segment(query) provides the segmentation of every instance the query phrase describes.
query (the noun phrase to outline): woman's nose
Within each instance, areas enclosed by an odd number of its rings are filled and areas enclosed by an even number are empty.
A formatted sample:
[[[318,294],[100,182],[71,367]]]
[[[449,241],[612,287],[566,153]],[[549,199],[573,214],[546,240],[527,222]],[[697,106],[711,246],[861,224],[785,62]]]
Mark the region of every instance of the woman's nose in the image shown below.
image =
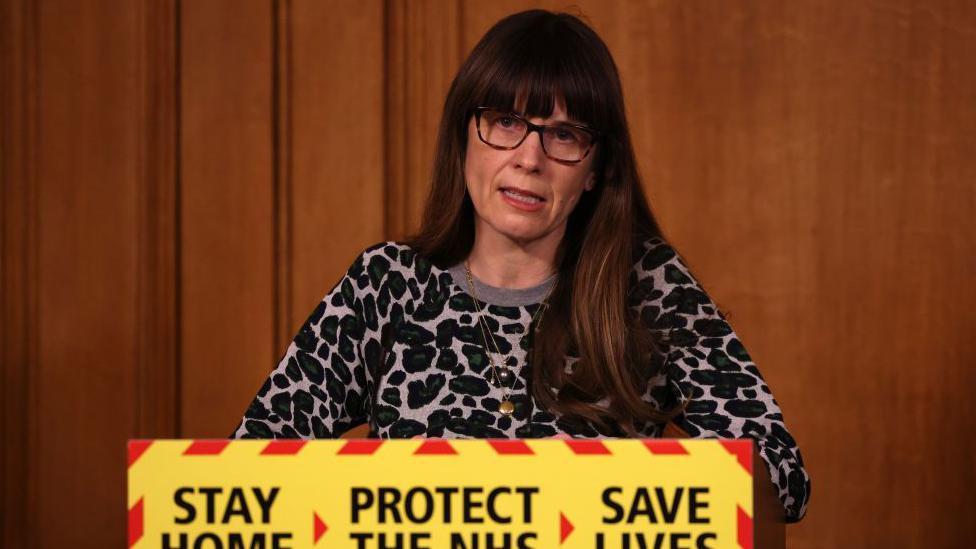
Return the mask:
[[[544,161],[546,157],[542,142],[542,136],[541,131],[532,131],[515,150],[515,158],[517,165],[528,170],[537,170]]]

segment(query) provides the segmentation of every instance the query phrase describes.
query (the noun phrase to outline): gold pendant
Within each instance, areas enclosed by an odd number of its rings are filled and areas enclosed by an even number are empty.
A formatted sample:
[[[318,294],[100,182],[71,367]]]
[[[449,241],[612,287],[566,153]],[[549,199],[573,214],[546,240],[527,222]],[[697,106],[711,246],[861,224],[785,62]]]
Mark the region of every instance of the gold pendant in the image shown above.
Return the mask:
[[[501,402],[499,406],[499,410],[502,414],[507,415],[511,415],[514,410],[514,405],[511,401],[506,398]]]

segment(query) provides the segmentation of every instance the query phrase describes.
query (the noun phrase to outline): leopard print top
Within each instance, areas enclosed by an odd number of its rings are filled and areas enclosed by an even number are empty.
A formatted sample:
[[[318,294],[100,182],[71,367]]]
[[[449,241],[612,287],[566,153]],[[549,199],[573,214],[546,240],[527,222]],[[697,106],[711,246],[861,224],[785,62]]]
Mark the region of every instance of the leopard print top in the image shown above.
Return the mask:
[[[373,438],[409,438],[418,435],[441,438],[532,438],[568,435],[577,438],[609,438],[626,436],[619,426],[608,430],[538,409],[525,383],[530,379],[523,336],[539,303],[540,288],[517,291],[510,303],[481,302],[483,317],[501,354],[514,357],[516,375],[509,390],[516,410],[509,417],[497,412],[504,389],[495,386],[474,299],[466,290],[466,281],[434,265],[405,244],[385,242],[366,249],[305,322],[275,370],[268,376],[234,433],[235,438],[334,438],[356,425],[368,422]],[[674,249],[661,239],[647,240],[631,274],[630,304],[648,329],[659,331],[665,343],[658,357],[661,374],[649,382],[644,399],[658,410],[691,399],[675,423],[693,437],[755,438],[791,523],[804,515],[811,485],[796,443],[785,427],[782,414],[762,376],[727,321],[698,284]],[[660,436],[659,424],[636,425],[644,437]],[[520,303],[527,295],[536,295],[535,303]],[[575,359],[567,357],[568,372]],[[496,365],[504,358],[493,355]]]

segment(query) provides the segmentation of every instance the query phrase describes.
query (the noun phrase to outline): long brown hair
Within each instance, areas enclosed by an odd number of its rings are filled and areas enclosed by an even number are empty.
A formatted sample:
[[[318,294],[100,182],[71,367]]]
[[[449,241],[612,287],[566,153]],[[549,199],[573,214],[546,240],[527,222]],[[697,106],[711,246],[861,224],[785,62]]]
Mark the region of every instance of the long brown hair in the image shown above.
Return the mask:
[[[439,130],[431,187],[419,233],[407,243],[444,269],[466,259],[473,246],[475,212],[464,181],[464,165],[471,108],[485,106],[513,110],[517,102],[527,116],[550,117],[557,99],[562,100],[570,117],[587,123],[602,132],[595,151],[596,186],[584,194],[570,216],[557,258],[559,275],[541,328],[532,341],[530,390],[540,406],[565,416],[589,420],[605,428],[612,419],[630,436],[638,434],[635,425],[665,421],[670,415],[652,407],[641,398],[650,379],[658,374],[651,358],[658,346],[647,326],[643,328],[627,304],[631,270],[644,241],[662,234],[644,195],[631,144],[619,76],[609,50],[594,31],[573,15],[531,9],[505,18],[494,25],[478,43],[457,74],[448,93]],[[570,376],[565,371],[567,354],[580,357]],[[608,406],[597,404],[606,397]]]

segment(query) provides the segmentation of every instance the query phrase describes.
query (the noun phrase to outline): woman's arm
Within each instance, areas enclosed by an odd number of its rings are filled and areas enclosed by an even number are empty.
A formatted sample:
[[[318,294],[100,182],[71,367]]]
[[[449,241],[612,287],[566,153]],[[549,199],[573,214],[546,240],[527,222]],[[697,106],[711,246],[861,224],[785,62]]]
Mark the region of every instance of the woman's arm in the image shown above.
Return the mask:
[[[278,365],[270,374],[247,409],[232,438],[337,438],[348,429],[365,421],[369,415],[370,403],[367,378],[368,374],[360,351],[366,331],[362,301],[364,293],[358,282],[364,274],[363,253],[353,264],[345,275],[317,306],[302,326]]]
[[[795,522],[804,516],[810,492],[810,481],[796,442],[787,430],[779,407],[760,373],[731,327],[673,249],[659,238],[651,241],[635,271],[638,277],[632,293],[644,324],[666,333],[667,357],[666,371],[667,383],[675,399],[688,402],[683,414],[675,418],[675,424],[694,438],[750,438],[756,440],[760,454],[767,465],[772,479],[777,488],[789,522]]]

